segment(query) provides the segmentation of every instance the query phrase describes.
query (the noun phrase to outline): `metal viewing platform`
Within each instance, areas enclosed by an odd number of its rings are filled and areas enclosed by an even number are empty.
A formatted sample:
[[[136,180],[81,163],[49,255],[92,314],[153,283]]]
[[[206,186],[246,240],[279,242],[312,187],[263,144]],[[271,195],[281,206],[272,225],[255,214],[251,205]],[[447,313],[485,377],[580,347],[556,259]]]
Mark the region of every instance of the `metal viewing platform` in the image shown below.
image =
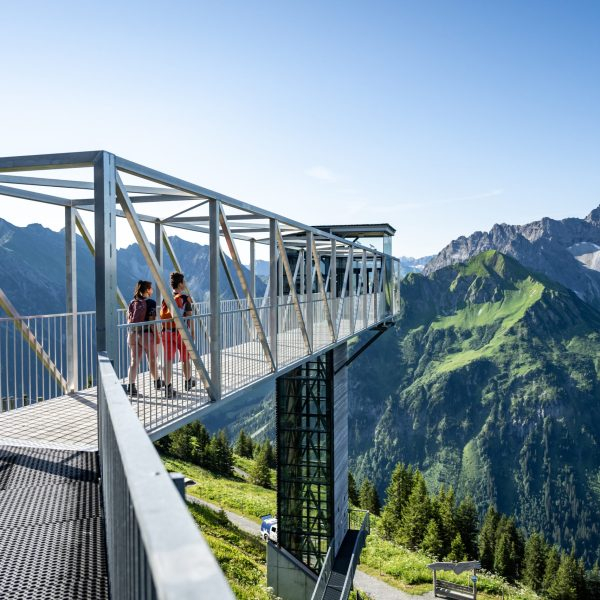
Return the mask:
[[[121,534],[138,536],[138,559],[148,566],[149,588],[156,590],[172,577],[151,560],[165,542],[147,533],[166,524],[149,525],[143,514],[143,495],[153,493],[152,481],[135,490],[134,448],[128,438],[147,441],[141,460],[153,464],[157,474],[165,472],[150,442],[247,394],[258,384],[277,380],[279,404],[287,407],[294,397],[305,412],[309,402],[329,416],[322,461],[331,453],[347,461],[347,424],[340,430],[333,416],[335,398],[337,419],[343,419],[347,398],[347,341],[366,331],[377,337],[391,324],[399,309],[400,262],[391,255],[391,239],[395,230],[386,224],[312,227],[102,151],[0,158],[0,196],[45,203],[65,211],[66,311],[59,315],[21,316],[16,303],[0,288],[0,429],[0,447],[97,452],[104,476],[101,489],[106,514],[108,574],[114,598],[120,563]],[[152,279],[158,302],[165,301],[172,318],[141,323],[126,323],[126,293],[118,288],[117,230],[124,226],[135,238],[143,260],[135,279]],[[191,315],[180,312],[168,284],[167,265],[182,271],[170,237],[181,230],[208,247],[207,292],[192,301]],[[328,476],[331,489],[327,506],[315,546],[307,545],[297,556],[318,574],[328,548],[336,554],[349,527],[341,514],[347,465],[342,460]],[[76,233],[81,235],[94,258],[96,311],[78,312]],[[115,528],[115,491],[137,504],[130,533]],[[303,368],[328,382],[326,392],[314,397],[298,383]],[[203,543],[197,542],[196,565],[204,561],[212,574],[216,564]],[[173,361],[166,353],[167,331],[178,337],[180,348]],[[112,404],[128,412],[126,432],[110,415]],[[303,455],[300,445],[283,460],[282,473]],[[207,589],[227,589],[220,574],[212,575]],[[268,263],[268,276],[258,282],[257,260]],[[163,597],[184,597],[185,580],[175,596],[167,584]],[[48,171],[68,172],[70,177],[48,176]],[[314,444],[291,437],[287,444]],[[113,483],[108,466],[121,474]],[[369,245],[380,239],[381,248]],[[168,567],[177,570],[176,559]],[[343,594],[349,594],[351,578]],[[82,176],[71,178],[74,169]]]

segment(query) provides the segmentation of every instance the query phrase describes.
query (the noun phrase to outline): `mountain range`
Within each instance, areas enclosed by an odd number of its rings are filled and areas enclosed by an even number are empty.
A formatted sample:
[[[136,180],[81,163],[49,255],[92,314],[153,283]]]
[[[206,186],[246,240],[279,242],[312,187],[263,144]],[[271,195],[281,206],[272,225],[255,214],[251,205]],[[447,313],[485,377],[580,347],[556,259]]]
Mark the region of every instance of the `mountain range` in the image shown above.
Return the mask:
[[[483,252],[493,249],[516,259],[523,265],[536,272],[541,273],[571,289],[582,299],[600,308],[600,206],[583,219],[573,218],[558,220],[546,218],[524,225],[497,224],[488,232],[476,232],[467,237],[460,237],[452,241],[436,256],[430,260],[423,270],[424,274],[430,274],[437,270],[449,265],[464,261]]]
[[[394,466],[401,461],[421,469],[431,489],[451,484],[460,498],[471,495],[479,506],[495,505],[498,510],[513,515],[527,531],[542,531],[548,540],[570,550],[573,544],[590,565],[600,555],[600,313],[571,290],[492,249],[463,262],[440,268],[428,275],[410,274],[401,282],[401,313],[394,328],[356,360],[350,373],[350,456],[359,479],[371,477],[383,494]]]
[[[66,304],[65,269],[65,248],[64,231],[56,232],[37,224],[19,228],[0,218],[0,286],[21,315],[55,314],[64,312]],[[200,301],[207,299],[209,284],[208,257],[208,247],[175,237],[169,238],[186,277],[187,284],[194,299]],[[117,269],[118,285],[126,300],[131,298],[136,282],[140,279],[151,280],[150,272],[137,245],[133,244],[117,251]],[[94,260],[82,238],[78,235],[76,240],[78,307],[80,311],[95,310]],[[232,299],[233,295],[221,264],[220,269],[220,285],[222,299]],[[166,252],[164,266],[165,280],[168,286],[168,275],[174,268]],[[226,261],[235,281],[238,294],[243,295],[237,280],[231,259],[227,256]],[[256,286],[257,295],[263,295],[265,288],[264,282],[257,277]],[[244,267],[246,278],[250,275],[249,270]]]

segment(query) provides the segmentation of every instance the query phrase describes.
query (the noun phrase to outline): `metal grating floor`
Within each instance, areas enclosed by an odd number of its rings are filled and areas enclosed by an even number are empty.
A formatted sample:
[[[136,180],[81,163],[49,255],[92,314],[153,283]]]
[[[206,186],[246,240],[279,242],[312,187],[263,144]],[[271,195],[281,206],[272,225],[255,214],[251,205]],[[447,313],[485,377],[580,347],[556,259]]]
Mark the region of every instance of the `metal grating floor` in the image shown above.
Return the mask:
[[[0,558],[2,566],[0,570],[0,600],[38,599],[59,600],[104,600],[108,598],[108,581],[105,555],[104,526],[99,494],[97,454],[90,452],[0,446]]]

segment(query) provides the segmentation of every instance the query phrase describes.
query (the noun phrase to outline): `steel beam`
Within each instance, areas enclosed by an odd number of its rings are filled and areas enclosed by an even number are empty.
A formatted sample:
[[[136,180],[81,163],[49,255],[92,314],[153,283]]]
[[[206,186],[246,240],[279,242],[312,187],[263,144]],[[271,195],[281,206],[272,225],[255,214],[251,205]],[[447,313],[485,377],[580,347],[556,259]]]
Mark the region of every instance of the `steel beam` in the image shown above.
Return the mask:
[[[164,257],[163,246],[164,248],[163,236],[164,232],[161,224],[158,220],[155,224],[154,233],[154,252],[161,275],[164,277]],[[156,297],[157,309],[159,312],[162,300],[162,295],[157,283],[155,293]]]
[[[332,339],[332,341],[335,341],[335,332],[329,304],[327,296],[326,284],[324,283],[320,265],[320,256],[318,252],[313,238],[311,246],[312,248],[312,254],[315,264],[315,269],[318,286],[325,309],[325,314]]]
[[[350,319],[349,324],[350,332],[353,333],[354,331],[354,282],[353,247],[350,245],[348,253],[349,272],[348,285],[349,316]]]
[[[337,242],[334,240],[331,241],[330,260],[329,271],[328,275],[330,290],[331,310],[331,314],[336,317],[335,332],[334,338],[337,340],[338,333],[337,322]]]
[[[96,340],[98,352],[107,352],[110,359],[116,362],[118,358],[117,321],[117,304],[116,300],[117,288],[116,215],[116,178],[115,159],[114,155],[102,151],[94,162],[95,204],[95,277],[96,301]]]
[[[311,348],[314,347],[314,318],[313,295],[313,270],[312,247],[314,239],[312,232],[307,232],[306,237],[306,248],[304,253],[305,279],[304,283],[306,292],[305,298],[306,302],[306,319],[307,335],[308,335]]]
[[[19,198],[43,203],[68,207],[72,205],[72,201],[67,199],[55,196],[12,187],[4,185],[0,185],[0,196],[6,196]]]
[[[72,168],[93,167],[99,155],[108,153],[101,151],[92,151],[90,152],[66,153],[20,156],[0,158],[0,172],[10,172],[55,169]]]
[[[2,289],[0,287],[0,306],[13,321],[16,329],[20,332],[25,341],[35,353],[37,357],[50,374],[57,382],[64,392],[68,392],[69,387],[67,382],[58,368],[36,338],[34,334],[29,328],[19,313],[10,301]]]
[[[366,258],[366,252],[363,251],[362,255],[361,272],[362,283],[361,287],[362,301],[362,309],[363,327],[366,328],[368,319],[367,316],[367,281]]]
[[[292,274],[283,239],[278,228],[276,226],[276,233],[279,250],[279,255],[288,283],[292,297],[293,304],[295,309],[298,321],[308,354],[312,354],[312,348],[301,309],[296,292]]]
[[[214,399],[214,391],[210,376],[195,347],[189,330],[172,295],[167,288],[160,271],[158,263],[135,212],[126,190],[117,173],[116,177],[117,191],[117,197],[142,253],[147,263],[166,304],[170,310],[173,320],[190,357],[198,372],[211,398]]]
[[[269,226],[270,231],[269,240],[269,281],[268,285],[269,289],[269,329],[270,345],[274,363],[277,368],[278,362],[278,346],[277,342],[278,314],[278,295],[277,282],[278,276],[277,243],[277,221],[273,219],[269,219]]]
[[[65,244],[66,288],[66,343],[67,377],[68,391],[73,392],[78,391],[78,331],[77,314],[78,310],[77,301],[77,269],[76,246],[76,209],[65,207]]]
[[[250,292],[253,298],[257,297],[256,296],[256,269],[255,252],[255,248],[256,240],[251,238],[250,243]]]
[[[257,218],[275,219],[279,224],[284,224],[303,232],[311,231],[322,239],[333,239],[345,245],[351,244],[355,247],[370,250],[370,248],[318,229],[263,209],[209,189],[166,174],[120,157],[116,157],[116,163],[118,170],[183,191],[188,193],[218,200],[223,204],[244,212],[257,214]]]
[[[210,315],[210,367],[214,390],[214,399],[219,400],[222,395],[222,377],[221,354],[222,342],[221,319],[221,310],[219,276],[219,263],[221,254],[220,243],[219,217],[220,209],[218,201],[209,200],[210,229],[209,244],[209,263],[210,283],[209,287]]]
[[[238,253],[232,236],[230,231],[225,213],[219,204],[219,215],[221,227],[227,245],[241,286],[248,303],[248,307],[257,335],[265,356],[271,365],[273,372],[276,368],[263,327],[254,302],[254,298],[251,296],[250,291]]]

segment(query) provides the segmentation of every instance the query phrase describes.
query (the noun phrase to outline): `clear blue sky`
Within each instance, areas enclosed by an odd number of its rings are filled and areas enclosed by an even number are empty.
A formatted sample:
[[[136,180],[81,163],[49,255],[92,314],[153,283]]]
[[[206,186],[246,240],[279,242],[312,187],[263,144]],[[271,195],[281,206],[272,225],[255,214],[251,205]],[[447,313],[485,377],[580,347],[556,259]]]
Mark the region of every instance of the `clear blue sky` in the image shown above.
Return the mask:
[[[102,148],[308,223],[388,221],[398,229],[394,253],[420,255],[436,252],[454,237],[489,228],[496,222],[522,223],[542,217],[584,216],[600,202],[600,2],[457,1],[339,2],[31,2],[27,0],[2,6],[0,101],[0,156]],[[43,212],[15,211],[15,201],[0,198],[0,216],[20,224],[37,219],[60,228],[61,215],[54,221]]]

